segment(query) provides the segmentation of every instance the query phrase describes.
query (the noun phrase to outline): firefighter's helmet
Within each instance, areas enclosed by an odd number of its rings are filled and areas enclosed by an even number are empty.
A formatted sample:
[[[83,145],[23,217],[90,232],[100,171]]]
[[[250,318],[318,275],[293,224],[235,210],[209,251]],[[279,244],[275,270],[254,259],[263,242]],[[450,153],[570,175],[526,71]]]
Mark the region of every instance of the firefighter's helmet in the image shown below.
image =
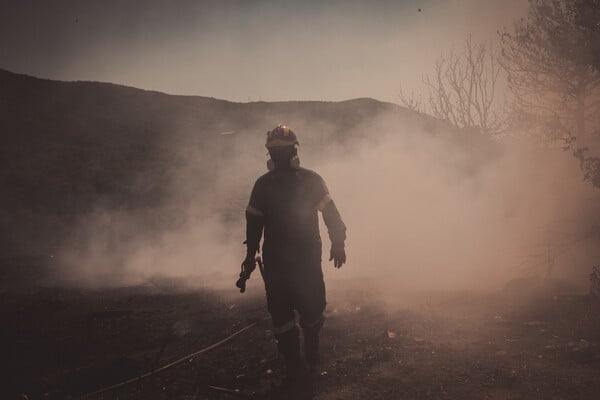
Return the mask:
[[[271,130],[267,132],[267,138],[265,146],[269,149],[274,147],[287,146],[299,145],[296,134],[288,127],[284,125],[280,124]]]

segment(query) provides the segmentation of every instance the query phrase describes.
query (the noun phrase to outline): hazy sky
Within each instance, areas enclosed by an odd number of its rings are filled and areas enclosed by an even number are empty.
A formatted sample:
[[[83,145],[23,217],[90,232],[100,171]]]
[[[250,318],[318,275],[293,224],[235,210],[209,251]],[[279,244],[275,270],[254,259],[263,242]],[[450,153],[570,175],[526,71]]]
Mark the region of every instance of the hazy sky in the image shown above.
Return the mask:
[[[482,39],[496,38],[496,30],[511,26],[514,19],[525,15],[527,0],[388,0],[370,1],[334,0],[274,1],[270,0],[222,1],[161,0],[57,1],[0,0],[0,68],[52,79],[107,81],[177,94],[203,95],[237,101],[302,99],[337,100],[360,97],[369,97],[395,102],[401,86],[407,90],[418,89],[422,74],[428,71],[440,52],[460,45],[469,34]]]

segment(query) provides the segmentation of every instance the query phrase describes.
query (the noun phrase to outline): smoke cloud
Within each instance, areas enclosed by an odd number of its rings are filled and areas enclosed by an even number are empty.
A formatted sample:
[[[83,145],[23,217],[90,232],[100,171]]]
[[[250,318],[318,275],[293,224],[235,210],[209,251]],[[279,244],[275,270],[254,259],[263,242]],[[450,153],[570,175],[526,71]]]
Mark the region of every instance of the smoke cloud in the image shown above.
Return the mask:
[[[377,286],[392,292],[399,290],[480,290],[500,289],[507,280],[520,276],[559,277],[584,282],[594,260],[589,253],[584,257],[576,256],[585,248],[588,252],[595,247],[586,232],[598,221],[597,193],[582,182],[576,164],[570,156],[558,150],[541,149],[521,140],[493,141],[475,137],[461,139],[474,142],[469,146],[453,144],[451,136],[435,137],[419,132],[403,132],[391,132],[378,144],[362,150],[350,159],[331,163],[322,168],[350,228],[348,249],[350,261],[348,275],[374,280]]]
[[[497,290],[513,277],[535,275],[566,279],[584,285],[593,261],[600,255],[589,232],[599,221],[598,193],[582,181],[576,162],[569,154],[556,149],[541,148],[525,140],[508,137],[496,139],[440,127],[432,129],[426,125],[399,125],[390,112],[368,126],[360,126],[343,134],[359,139],[344,143],[320,142],[319,137],[333,137],[332,126],[297,120],[290,124],[301,138],[300,154],[303,165],[318,172],[325,180],[348,228],[348,264],[336,271],[328,261],[329,240],[323,226],[323,267],[327,281],[333,286],[362,281],[383,294],[429,290]],[[100,210],[83,223],[75,234],[79,238],[76,247],[71,240],[63,255],[70,279],[92,285],[138,284],[159,279],[175,279],[194,287],[233,288],[244,254],[244,211],[252,185],[258,176],[266,171],[263,137],[258,134],[241,138],[231,134],[226,145],[228,151],[207,160],[207,155],[184,141],[178,144],[186,155],[186,166],[176,171],[170,197],[158,213],[150,210],[118,213]],[[217,163],[213,179],[204,184],[198,182],[198,168],[207,168],[206,162]]]

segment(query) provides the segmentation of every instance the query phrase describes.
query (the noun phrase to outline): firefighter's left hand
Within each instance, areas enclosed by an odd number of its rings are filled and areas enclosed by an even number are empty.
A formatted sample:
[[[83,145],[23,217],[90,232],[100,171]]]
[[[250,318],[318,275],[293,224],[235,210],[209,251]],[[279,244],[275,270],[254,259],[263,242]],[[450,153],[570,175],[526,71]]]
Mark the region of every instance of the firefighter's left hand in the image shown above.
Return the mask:
[[[334,267],[337,268],[341,268],[341,267],[346,261],[346,255],[345,250],[343,246],[332,246],[330,253],[330,257],[329,261],[334,261]]]

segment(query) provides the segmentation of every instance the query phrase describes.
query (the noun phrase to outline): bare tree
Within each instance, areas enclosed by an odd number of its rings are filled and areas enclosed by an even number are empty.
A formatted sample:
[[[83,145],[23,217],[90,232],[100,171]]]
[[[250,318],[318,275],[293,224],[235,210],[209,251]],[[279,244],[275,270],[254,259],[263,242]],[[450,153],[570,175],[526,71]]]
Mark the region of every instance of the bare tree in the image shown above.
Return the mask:
[[[600,157],[589,155],[589,149],[586,147],[579,147],[575,145],[576,137],[570,135],[563,139],[564,143],[563,147],[563,151],[571,151],[573,155],[579,162],[579,167],[583,174],[583,180],[590,183],[595,187],[600,189]]]
[[[447,55],[442,54],[435,62],[433,74],[424,76],[423,81],[427,89],[426,102],[422,101],[413,94],[407,95],[401,90],[399,98],[402,105],[412,110],[430,114],[437,118],[447,121],[458,127],[475,128],[486,134],[496,134],[504,130],[506,119],[503,111],[497,113],[496,109],[503,109],[499,103],[497,89],[502,68],[498,60],[498,52],[494,51],[493,45],[476,44],[469,37],[465,43],[463,51],[459,53],[452,51]]]
[[[584,16],[591,13],[597,15],[598,0],[530,0],[530,9],[528,17],[516,23],[513,32],[505,32],[501,34],[503,48],[501,61],[508,74],[508,85],[515,98],[515,105],[518,113],[526,116],[548,134],[553,132],[573,131],[580,143],[585,145],[592,130],[589,124],[597,118],[597,112],[600,105],[600,74],[592,64],[597,58],[596,52],[600,33],[596,28],[598,21],[592,21]]]

